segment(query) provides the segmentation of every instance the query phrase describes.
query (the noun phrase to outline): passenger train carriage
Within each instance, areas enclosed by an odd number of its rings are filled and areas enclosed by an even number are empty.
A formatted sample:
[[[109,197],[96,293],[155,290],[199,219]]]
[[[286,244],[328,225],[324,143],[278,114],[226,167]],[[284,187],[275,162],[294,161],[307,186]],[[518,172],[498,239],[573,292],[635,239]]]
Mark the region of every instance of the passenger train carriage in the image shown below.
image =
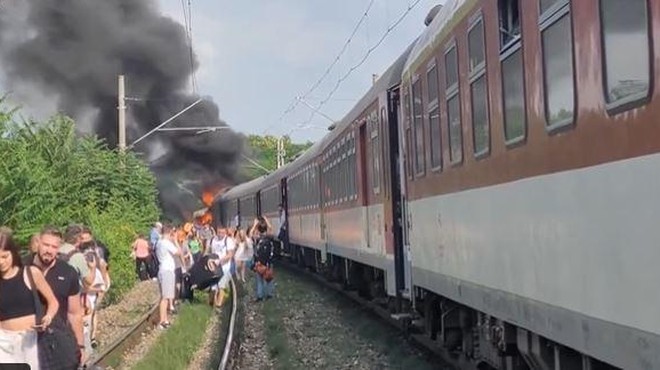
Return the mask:
[[[657,88],[660,71],[660,0],[450,0],[430,13],[426,29],[372,87],[332,131],[298,159],[266,177],[232,189],[220,199],[220,208],[237,208],[243,219],[243,199],[256,199],[245,215],[272,214],[274,188],[288,215],[292,258],[358,290],[364,296],[386,305],[401,318],[408,317],[434,344],[469,365],[484,369],[660,369],[660,268],[660,228],[656,227],[660,213],[660,97]]]

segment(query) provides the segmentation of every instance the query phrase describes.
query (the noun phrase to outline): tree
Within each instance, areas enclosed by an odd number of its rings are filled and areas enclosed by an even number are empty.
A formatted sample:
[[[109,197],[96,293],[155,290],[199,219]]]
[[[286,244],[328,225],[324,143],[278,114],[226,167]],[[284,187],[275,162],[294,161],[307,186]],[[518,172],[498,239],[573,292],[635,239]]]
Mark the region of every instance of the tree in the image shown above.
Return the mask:
[[[256,135],[249,135],[246,140],[247,144],[246,155],[264,167],[272,171],[277,168],[277,145],[278,137],[269,135],[264,136]],[[291,162],[301,153],[313,145],[311,141],[303,143],[292,143],[290,136],[283,136],[285,153],[285,163]],[[240,182],[247,181],[266,174],[266,171],[251,163],[245,159],[240,176]]]
[[[76,134],[74,122],[65,116],[56,116],[46,122],[18,121],[14,119],[14,111],[2,110],[0,98],[0,218],[2,225],[12,228],[18,242],[24,244],[46,224],[62,227],[72,223],[82,223],[91,227],[95,235],[109,247],[113,256],[111,274],[113,286],[109,293],[110,300],[116,299],[135,282],[134,264],[130,256],[130,246],[137,232],[146,232],[151,224],[160,217],[155,178],[144,162],[133,153],[123,153],[109,149],[104,141],[94,136],[80,136]]]

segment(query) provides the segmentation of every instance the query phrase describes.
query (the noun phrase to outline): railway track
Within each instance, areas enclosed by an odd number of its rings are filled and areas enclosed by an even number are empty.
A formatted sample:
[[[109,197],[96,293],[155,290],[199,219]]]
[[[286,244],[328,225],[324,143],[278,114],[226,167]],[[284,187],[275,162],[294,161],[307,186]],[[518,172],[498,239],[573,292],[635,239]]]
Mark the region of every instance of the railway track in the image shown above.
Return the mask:
[[[306,277],[320,285],[338,293],[354,302],[360,306],[365,308],[388,324],[400,330],[408,340],[422,350],[431,353],[442,361],[444,366],[454,369],[465,369],[476,370],[476,368],[470,363],[441,348],[425,335],[417,333],[415,327],[412,323],[412,318],[407,318],[401,319],[393,315],[386,309],[376,302],[363,298],[355,291],[345,289],[342,284],[330,281],[323,276],[301,267],[290,261],[284,256],[275,262],[278,265],[292,272]]]
[[[156,325],[158,321],[158,301],[149,311],[140,318],[140,320],[109,346],[89,360],[84,368],[97,370],[111,368],[117,368],[121,363],[123,354],[130,348],[136,345],[140,342],[142,334],[147,331],[148,328]],[[225,336],[225,343],[223,349],[222,355],[218,369],[225,370],[230,362],[235,335],[235,326],[237,319],[238,301],[237,287],[233,279],[230,282],[232,294],[232,305],[229,320]]]
[[[122,356],[127,349],[138,344],[141,339],[141,334],[145,332],[149,327],[157,324],[158,318],[158,314],[159,300],[149,311],[140,318],[140,320],[106,348],[91,358],[86,365],[86,368],[91,369],[117,368],[121,363]]]

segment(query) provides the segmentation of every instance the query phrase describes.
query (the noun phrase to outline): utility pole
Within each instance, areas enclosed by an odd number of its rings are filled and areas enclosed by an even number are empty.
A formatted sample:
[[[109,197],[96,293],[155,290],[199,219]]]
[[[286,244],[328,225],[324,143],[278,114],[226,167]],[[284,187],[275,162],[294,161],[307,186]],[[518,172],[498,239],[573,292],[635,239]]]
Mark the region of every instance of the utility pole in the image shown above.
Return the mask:
[[[283,137],[279,137],[277,141],[277,168],[284,166],[285,157],[286,153],[284,146],[284,139]]]
[[[118,78],[118,143],[119,151],[124,152],[126,148],[126,126],[125,115],[126,111],[125,100],[125,88],[124,75],[119,75]]]

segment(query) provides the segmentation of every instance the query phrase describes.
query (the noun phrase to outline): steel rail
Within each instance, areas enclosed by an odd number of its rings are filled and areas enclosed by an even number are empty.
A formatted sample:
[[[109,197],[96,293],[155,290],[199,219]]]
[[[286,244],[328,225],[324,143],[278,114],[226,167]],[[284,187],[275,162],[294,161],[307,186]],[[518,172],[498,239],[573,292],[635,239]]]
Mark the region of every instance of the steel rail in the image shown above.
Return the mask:
[[[147,328],[158,316],[159,301],[146,313],[128,330],[124,333],[101,352],[91,357],[84,366],[84,368],[90,369],[104,368],[108,366],[108,361],[118,355],[122,355],[129,345],[140,340],[140,336]]]
[[[236,320],[237,313],[238,301],[237,287],[232,277],[230,277],[230,283],[233,294],[232,295],[232,306],[229,325],[222,358],[219,366],[219,370],[225,370],[227,366],[229,359],[233,342],[234,335],[234,331]]]

